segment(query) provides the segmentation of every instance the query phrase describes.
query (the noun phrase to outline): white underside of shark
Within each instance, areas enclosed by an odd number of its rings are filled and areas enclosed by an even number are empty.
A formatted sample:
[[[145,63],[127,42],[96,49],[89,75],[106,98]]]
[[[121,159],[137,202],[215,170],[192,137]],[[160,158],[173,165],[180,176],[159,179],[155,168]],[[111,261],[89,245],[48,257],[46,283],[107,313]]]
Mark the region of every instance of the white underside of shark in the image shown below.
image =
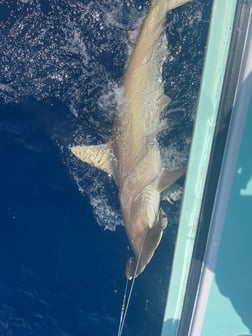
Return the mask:
[[[123,98],[117,110],[111,138],[108,143],[95,146],[87,146],[83,145],[71,147],[71,151],[81,160],[107,172],[112,175],[118,188],[123,218],[128,239],[135,256],[129,259],[126,268],[126,275],[129,280],[140,274],[151,259],[161,239],[163,231],[167,224],[167,219],[165,213],[160,207],[160,193],[175,182],[179,177],[185,173],[185,168],[169,171],[161,165],[160,149],[157,140],[160,122],[160,114],[171,100],[163,93],[162,76],[162,66],[168,52],[167,43],[164,32],[164,26],[167,12],[188,2],[188,0],[158,0],[153,1],[141,27],[135,47],[131,55],[122,81],[123,93]]]

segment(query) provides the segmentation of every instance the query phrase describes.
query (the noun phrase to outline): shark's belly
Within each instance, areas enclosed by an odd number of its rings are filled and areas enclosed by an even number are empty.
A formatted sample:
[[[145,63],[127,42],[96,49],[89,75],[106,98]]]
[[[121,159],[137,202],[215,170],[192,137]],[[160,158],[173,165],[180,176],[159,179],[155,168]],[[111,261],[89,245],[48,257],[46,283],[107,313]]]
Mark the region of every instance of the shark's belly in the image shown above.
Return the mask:
[[[154,180],[158,178],[161,170],[161,162],[159,149],[157,144],[148,149],[135,165],[133,165],[126,170],[125,171],[125,167],[121,167],[122,171],[121,174],[119,192],[121,205],[124,210],[125,217],[128,217],[132,204],[146,187],[151,184]],[[127,222],[130,218],[124,218]]]

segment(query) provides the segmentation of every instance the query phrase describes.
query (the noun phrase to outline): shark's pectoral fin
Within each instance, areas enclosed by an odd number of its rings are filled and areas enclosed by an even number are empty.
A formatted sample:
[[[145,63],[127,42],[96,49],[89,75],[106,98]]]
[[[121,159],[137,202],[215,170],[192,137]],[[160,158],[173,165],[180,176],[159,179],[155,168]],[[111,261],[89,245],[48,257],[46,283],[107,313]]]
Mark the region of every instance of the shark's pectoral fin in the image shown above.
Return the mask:
[[[158,217],[156,222],[153,228],[147,230],[147,232],[141,238],[141,243],[138,247],[138,249],[134,248],[135,256],[130,258],[129,259],[126,266],[126,277],[130,280],[135,277],[142,273],[146,266],[150,261],[155,251],[159,244],[163,234],[163,230],[167,227],[168,221],[165,213],[160,207]]]
[[[159,218],[160,226],[162,230],[165,230],[168,224],[168,220],[166,215],[163,209],[161,208],[160,207],[159,214]]]
[[[109,143],[105,143],[107,144],[96,145],[84,146],[74,146],[70,148],[72,153],[80,160],[89,164],[108,173],[108,174],[112,174],[111,157],[111,148]]]
[[[185,174],[186,170],[185,166],[181,168],[171,171],[167,170],[169,169],[163,168],[162,170],[159,177],[157,188],[158,191],[161,192],[166,189],[170,186],[178,179],[183,175]]]

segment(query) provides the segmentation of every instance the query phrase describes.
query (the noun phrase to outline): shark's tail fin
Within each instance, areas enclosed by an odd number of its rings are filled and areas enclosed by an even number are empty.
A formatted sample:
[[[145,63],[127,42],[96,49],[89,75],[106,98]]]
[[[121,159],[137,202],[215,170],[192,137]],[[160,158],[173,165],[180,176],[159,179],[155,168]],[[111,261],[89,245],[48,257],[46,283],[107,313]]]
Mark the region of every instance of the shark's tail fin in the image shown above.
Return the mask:
[[[74,146],[70,148],[71,152],[79,159],[84,162],[87,163],[112,175],[111,158],[111,154],[110,143],[105,143],[107,144],[84,146]]]
[[[193,1],[191,0],[162,0],[166,2],[166,10],[167,12],[171,10],[181,6],[187,3]]]
[[[166,13],[187,3],[194,1],[192,0],[152,0],[152,2],[151,6],[153,7],[160,6],[160,10],[162,8],[163,13]]]
[[[153,7],[159,5],[164,5],[166,6],[166,10],[169,11],[176,8],[181,6],[189,2],[191,2],[194,0],[152,0],[152,5]]]

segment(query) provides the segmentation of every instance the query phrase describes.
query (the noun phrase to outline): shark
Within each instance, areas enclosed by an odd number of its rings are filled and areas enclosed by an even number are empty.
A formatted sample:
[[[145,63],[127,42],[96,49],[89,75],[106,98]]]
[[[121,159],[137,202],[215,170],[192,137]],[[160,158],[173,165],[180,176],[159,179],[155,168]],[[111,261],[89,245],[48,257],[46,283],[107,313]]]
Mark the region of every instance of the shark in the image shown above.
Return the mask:
[[[152,0],[149,8],[140,28],[136,42],[128,62],[122,81],[123,96],[118,104],[111,137],[107,143],[87,146],[82,144],[70,147],[71,151],[78,159],[106,172],[113,177],[118,189],[123,220],[129,242],[134,255],[130,257],[126,265],[126,277],[130,280],[138,276],[145,268],[152,258],[154,253],[158,246],[168,222],[166,214],[160,206],[161,192],[170,186],[186,172],[185,166],[171,171],[163,166],[157,137],[160,130],[161,114],[171,100],[163,91],[162,74],[162,66],[168,54],[167,40],[164,31],[167,12],[190,1],[188,0]]]

